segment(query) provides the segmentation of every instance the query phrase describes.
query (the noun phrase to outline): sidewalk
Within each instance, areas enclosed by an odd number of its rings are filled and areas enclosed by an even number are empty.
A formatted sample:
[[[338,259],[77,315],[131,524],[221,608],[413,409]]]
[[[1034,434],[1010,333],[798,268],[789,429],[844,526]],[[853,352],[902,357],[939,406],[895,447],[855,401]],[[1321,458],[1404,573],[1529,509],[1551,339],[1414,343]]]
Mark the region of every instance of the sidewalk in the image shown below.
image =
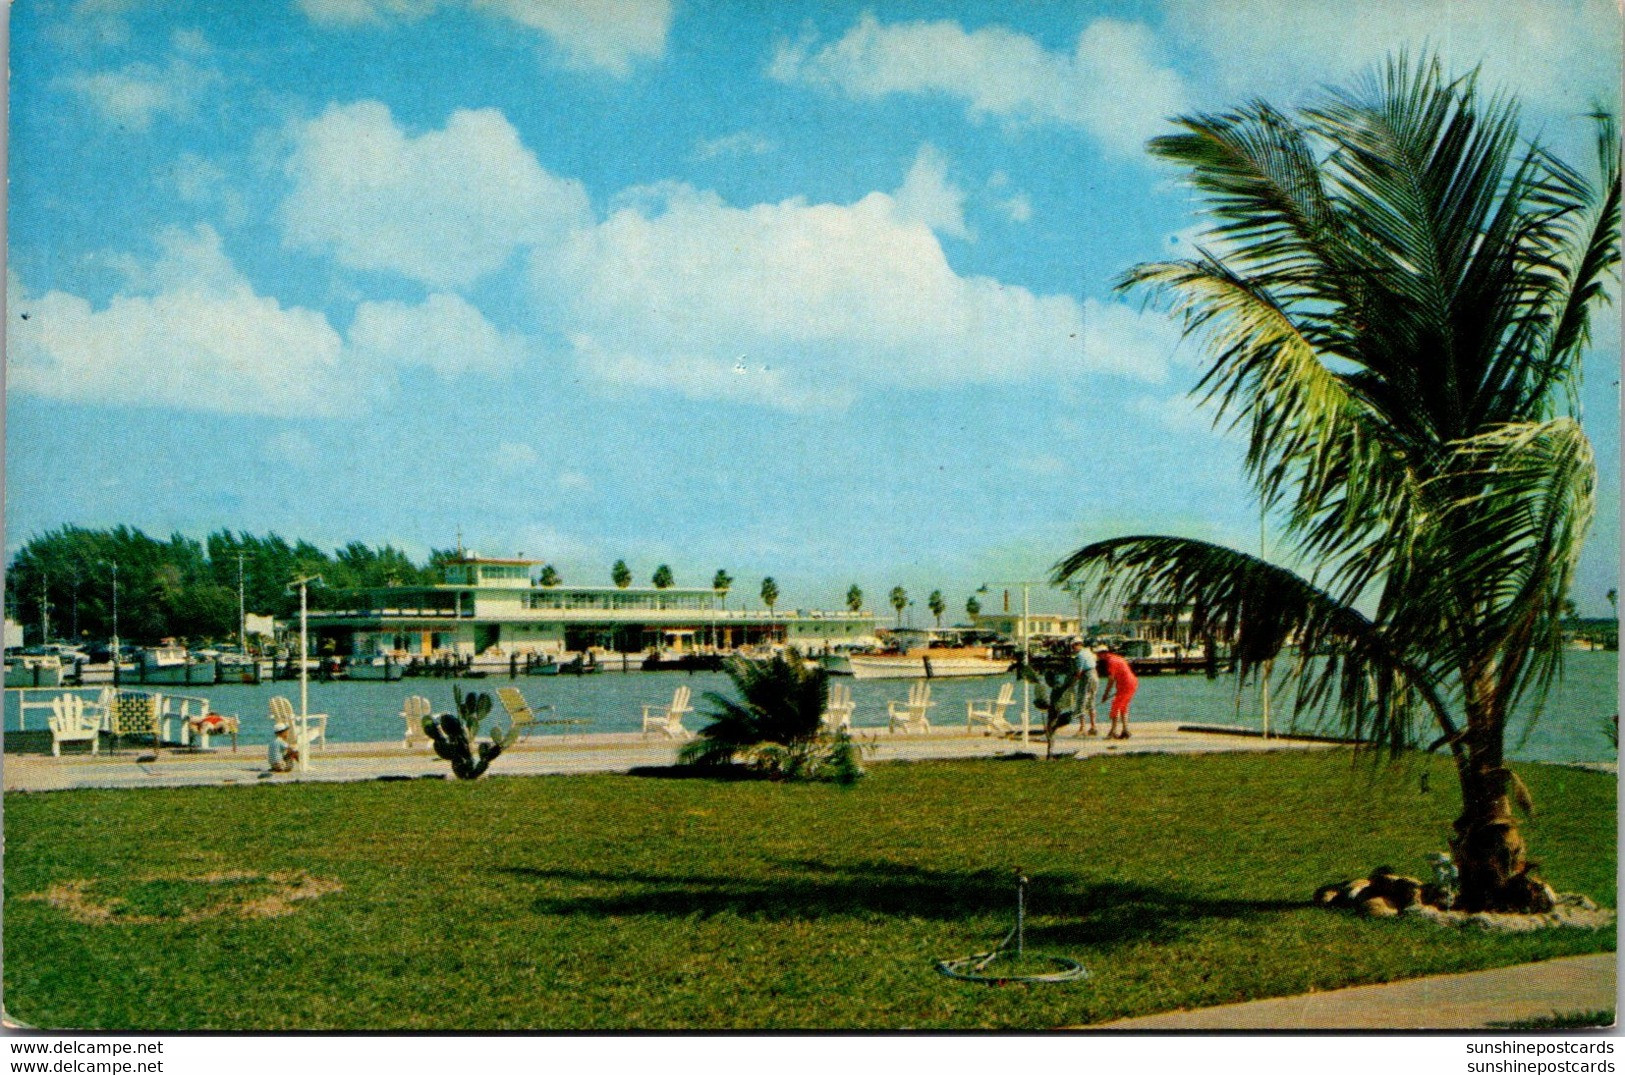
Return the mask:
[[[1602,953],[1460,974],[1439,976],[1125,1019],[1081,1028],[1091,1030],[1166,1032],[1185,1031],[1235,1031],[1360,1030],[1381,1031],[1481,1029],[1500,1023],[1616,1009],[1617,953]]]
[[[235,753],[227,746],[205,752],[167,749],[156,752],[127,747],[115,756],[78,753],[58,758],[47,755],[10,753],[3,756],[3,790],[24,791],[308,782],[337,782],[446,776],[450,767],[421,742],[409,751],[398,742],[336,743],[311,753],[308,772],[268,775],[265,747],[245,745]],[[493,777],[623,772],[635,767],[671,765],[676,759],[678,742],[631,733],[535,736],[497,759],[488,774]],[[1086,758],[1150,753],[1173,754],[1324,748],[1326,744],[1208,732],[1181,731],[1177,722],[1136,724],[1132,740],[1114,742],[1099,738],[1057,737],[1056,752]],[[853,738],[866,745],[865,762],[987,757],[1026,751],[1043,754],[1043,736],[1035,734],[1025,748],[1018,740],[970,734],[947,725],[928,734],[889,733],[883,729],[855,728]]]

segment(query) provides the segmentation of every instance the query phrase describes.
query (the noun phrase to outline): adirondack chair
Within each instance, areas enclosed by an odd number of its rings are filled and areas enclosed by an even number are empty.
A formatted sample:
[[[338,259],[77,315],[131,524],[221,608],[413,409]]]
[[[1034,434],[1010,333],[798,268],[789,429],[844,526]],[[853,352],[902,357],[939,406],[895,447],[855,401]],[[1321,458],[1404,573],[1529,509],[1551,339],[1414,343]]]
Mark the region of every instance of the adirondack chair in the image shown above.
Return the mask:
[[[400,715],[404,719],[405,725],[403,748],[410,749],[415,739],[423,739],[428,742],[423,730],[423,719],[432,715],[432,705],[426,697],[416,695],[407,697]]]
[[[931,686],[929,682],[922,680],[911,685],[907,702],[888,701],[889,731],[895,731],[900,727],[906,732],[915,731],[930,732],[930,727],[926,711],[935,704],[931,699]]]
[[[308,714],[306,728],[301,730],[299,718],[294,712],[291,701],[283,696],[273,696],[270,700],[270,719],[273,725],[286,723],[293,729],[299,750],[308,750],[318,744],[325,750],[328,714]]]
[[[1002,685],[997,698],[992,700],[967,700],[967,732],[979,725],[985,727],[989,734],[1006,735],[1020,731],[1003,716],[1013,701],[1014,683],[1007,682]]]
[[[658,731],[674,738],[685,738],[690,734],[681,723],[682,716],[693,711],[689,704],[691,690],[687,685],[676,688],[671,702],[668,706],[648,705],[643,706],[643,733],[648,734],[652,731]]]
[[[556,707],[550,704],[542,704],[533,709],[526,700],[520,690],[514,687],[504,687],[498,689],[496,693],[500,702],[510,719],[511,727],[522,735],[537,725],[555,722],[553,718],[543,719],[537,712],[556,714]]]
[[[821,721],[822,730],[832,733],[841,729],[850,730],[854,704],[851,697],[850,687],[843,684],[836,684],[829,687],[827,702]]]
[[[59,757],[61,744],[65,742],[90,742],[92,755],[98,753],[100,721],[93,713],[87,713],[85,699],[77,695],[60,695],[51,702],[52,713],[48,720],[52,738],[52,754]]]

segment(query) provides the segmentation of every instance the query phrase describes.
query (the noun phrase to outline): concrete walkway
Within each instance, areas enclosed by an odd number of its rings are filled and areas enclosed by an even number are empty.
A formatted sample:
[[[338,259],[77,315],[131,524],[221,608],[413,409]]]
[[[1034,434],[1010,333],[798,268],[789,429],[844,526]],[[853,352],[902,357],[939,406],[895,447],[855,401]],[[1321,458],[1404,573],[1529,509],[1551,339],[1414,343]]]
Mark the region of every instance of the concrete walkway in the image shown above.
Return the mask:
[[[398,743],[336,743],[312,753],[308,772],[269,775],[264,746],[245,746],[235,753],[227,745],[206,752],[168,749],[155,752],[126,746],[117,756],[91,756],[78,747],[66,757],[8,752],[2,761],[5,792],[106,788],[160,787],[442,777],[450,770],[421,740],[410,750]],[[669,765],[675,761],[678,744],[672,740],[627,733],[534,736],[496,760],[490,776],[551,775],[625,771],[634,767]],[[1326,744],[1204,731],[1182,731],[1175,722],[1136,724],[1131,740],[1117,741],[1087,737],[1057,737],[1057,753],[1087,758],[1145,753],[1174,754],[1324,748]],[[967,734],[963,728],[946,727],[928,734],[887,733],[884,729],[854,728],[854,738],[866,745],[865,762],[912,761],[930,759],[989,757],[1026,750],[1042,754],[1043,737],[1034,735],[1026,748],[1016,739]]]
[[[1083,1028],[1092,1030],[1173,1031],[1420,1030],[1482,1029],[1495,1024],[1616,1009],[1617,953],[1603,953],[1466,973],[1424,978],[1119,1020]]]

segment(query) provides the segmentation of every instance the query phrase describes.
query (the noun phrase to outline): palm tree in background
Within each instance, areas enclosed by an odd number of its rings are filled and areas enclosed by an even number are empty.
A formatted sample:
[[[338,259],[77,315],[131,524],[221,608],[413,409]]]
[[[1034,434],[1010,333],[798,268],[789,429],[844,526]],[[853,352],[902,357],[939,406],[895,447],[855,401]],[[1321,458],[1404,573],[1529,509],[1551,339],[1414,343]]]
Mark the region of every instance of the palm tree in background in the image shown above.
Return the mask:
[[[725,570],[719,568],[713,579],[712,588],[717,595],[720,603],[725,607],[726,596],[730,589],[733,579]]]
[[[933,590],[928,598],[927,605],[934,617],[936,626],[940,627],[942,615],[946,609],[946,602],[940,590]]]
[[[662,564],[657,567],[652,577],[652,583],[656,589],[664,589],[673,587],[675,583],[674,575],[671,568],[667,564]]]
[[[967,599],[966,606],[967,615],[973,619],[980,614],[981,606],[979,601],[976,596],[972,595]]]
[[[855,583],[850,586],[845,599],[847,609],[854,614],[862,611],[864,595],[862,589]]]
[[[1091,581],[1100,597],[1188,604],[1196,631],[1229,639],[1244,672],[1276,657],[1288,639],[1298,642],[1299,706],[1336,715],[1351,733],[1399,749],[1436,728],[1433,746],[1451,750],[1462,795],[1451,844],[1465,910],[1522,910],[1549,907],[1550,891],[1531,871],[1510,803],[1528,795],[1502,753],[1508,712],[1524,697],[1538,707],[1561,670],[1564,602],[1592,512],[1595,471],[1589,442],[1576,417],[1576,390],[1591,316],[1618,264],[1619,194],[1618,138],[1612,117],[1597,115],[1600,176],[1591,180],[1539,146],[1520,146],[1515,102],[1481,96],[1474,77],[1448,81],[1436,60],[1399,57],[1290,117],[1264,103],[1176,120],[1182,132],[1154,139],[1151,152],[1185,169],[1206,201],[1208,232],[1194,259],[1136,266],[1121,285],[1159,301],[1206,343],[1210,363],[1199,385],[1222,419],[1248,430],[1247,470],[1264,506],[1280,523],[1283,549],[1307,574],[1220,546],[1176,537],[1135,535],[1085,546],[1055,565],[1054,581]]]
[[[539,578],[539,582],[542,587],[556,587],[562,584],[562,579],[559,573],[552,564],[548,564],[543,567]]]
[[[901,628],[903,611],[908,603],[908,598],[905,588],[896,585],[889,593],[889,602],[897,613],[897,625]]]
[[[771,615],[780,593],[778,586],[772,577],[765,577],[762,582],[760,589],[760,595],[761,599]]]
[[[624,560],[617,560],[612,568],[612,580],[615,586],[622,589],[628,588],[632,581],[632,573]]]

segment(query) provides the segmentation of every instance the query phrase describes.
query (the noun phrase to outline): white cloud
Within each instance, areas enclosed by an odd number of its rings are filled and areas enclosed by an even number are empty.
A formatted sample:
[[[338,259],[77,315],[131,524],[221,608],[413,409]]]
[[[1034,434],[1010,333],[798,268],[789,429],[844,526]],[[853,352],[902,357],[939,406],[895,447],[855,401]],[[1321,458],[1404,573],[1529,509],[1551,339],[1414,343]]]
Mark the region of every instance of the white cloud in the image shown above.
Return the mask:
[[[569,492],[590,492],[594,487],[591,477],[577,470],[566,469],[557,473],[557,485],[561,490]]]
[[[473,8],[507,18],[548,35],[563,53],[568,66],[585,69],[598,68],[620,77],[628,76],[635,61],[659,58],[663,53],[674,12],[671,0],[473,0]]]
[[[499,373],[515,368],[527,353],[522,337],[500,332],[461,297],[435,293],[416,306],[393,302],[361,303],[346,341],[321,312],[284,305],[256,292],[223,250],[218,234],[206,224],[190,231],[172,229],[161,234],[159,255],[154,260],[114,259],[127,284],[104,308],[96,309],[85,299],[59,291],[30,295],[15,274],[8,276],[8,387],[14,391],[53,399],[108,405],[152,405],[204,411],[325,418],[370,409],[400,370],[420,367],[447,378],[464,372]]]
[[[1013,221],[1017,223],[1026,223],[1032,218],[1032,206],[1029,197],[1023,193],[1018,193],[1008,198],[996,203],[999,209]]]
[[[697,143],[693,154],[696,160],[709,160],[721,157],[739,157],[768,155],[777,149],[777,143],[753,131],[742,131],[709,139],[704,139]]]
[[[496,449],[494,462],[500,467],[506,470],[520,472],[532,470],[540,461],[540,456],[531,445],[521,442],[502,442]]]
[[[8,387],[15,391],[61,400],[110,404],[162,405],[223,412],[281,415],[331,415],[352,405],[333,386],[343,371],[343,342],[321,313],[296,307],[284,308],[276,299],[256,294],[220,251],[219,237],[206,226],[190,232],[171,231],[162,237],[163,256],[143,274],[154,294],[120,294],[99,310],[82,298],[56,290],[32,297],[14,276],[8,277]]]
[[[1181,111],[1185,98],[1184,83],[1176,72],[1157,63],[1155,38],[1144,24],[1109,18],[1097,18],[1082,30],[1071,52],[1051,51],[1027,35],[993,25],[969,31],[952,21],[883,24],[867,13],[839,40],[826,45],[813,38],[779,45],[768,74],[781,81],[833,87],[859,98],[876,98],[892,94],[942,94],[964,98],[973,117],[1060,123],[1086,129],[1111,151],[1137,153],[1148,135],[1156,133],[1167,116]]]
[[[1323,84],[1340,84],[1404,47],[1414,54],[1425,47],[1439,51],[1458,75],[1482,64],[1484,85],[1511,89],[1532,105],[1571,117],[1586,111],[1595,99],[1618,100],[1621,26],[1619,7],[1610,0],[1568,0],[1535,4],[1522,0],[1381,0],[1358,3],[1283,4],[1276,0],[1168,0],[1167,31],[1207,51],[1215,62],[1203,72],[1218,83],[1226,104],[1243,95],[1298,93]]]
[[[299,0],[299,7],[316,23],[336,27],[383,24],[391,20],[417,21],[442,7],[464,7],[517,24],[545,35],[559,51],[567,67],[605,71],[624,78],[638,61],[661,58],[674,14],[671,0],[452,0]]]
[[[1038,371],[1063,378],[1103,372],[1151,382],[1165,377],[1171,345],[1166,318],[1150,323],[1120,304],[1081,303],[1071,296],[1038,294],[985,277],[958,275],[948,263],[936,234],[919,216],[931,217],[938,228],[957,219],[957,201],[946,197],[932,153],[923,154],[898,195],[873,192],[851,205],[811,204],[801,199],[735,208],[714,195],[677,184],[631,190],[605,221],[532,258],[533,293],[540,308],[569,336],[578,360],[602,381],[786,408],[842,405],[861,387],[934,385],[1020,378]]]
[[[900,219],[919,221],[936,232],[959,238],[971,237],[963,217],[965,193],[947,180],[947,162],[939,151],[929,144],[921,146],[914,163],[895,195],[896,208]]]
[[[413,137],[399,127],[384,104],[368,101],[329,108],[323,115],[296,127],[287,168],[294,185],[282,208],[284,236],[293,245],[330,250],[348,268],[393,273],[435,287],[467,287],[504,265],[520,245],[555,243],[566,232],[591,220],[586,194],[579,182],[557,178],[541,167],[503,115],[494,109],[453,111],[444,128]]]
[[[146,133],[159,116],[169,116],[184,119],[193,115],[200,99],[223,78],[213,67],[194,61],[209,55],[209,47],[200,34],[182,31],[175,36],[176,53],[162,66],[144,62],[137,62],[116,70],[85,72],[62,76],[58,85],[78,95],[108,122],[138,133]]]
[[[518,367],[525,357],[525,344],[520,336],[500,332],[478,310],[457,295],[433,293],[421,304],[413,306],[393,301],[361,303],[349,331],[349,341],[358,361],[374,367],[422,367],[446,377],[466,372],[499,373]]]

